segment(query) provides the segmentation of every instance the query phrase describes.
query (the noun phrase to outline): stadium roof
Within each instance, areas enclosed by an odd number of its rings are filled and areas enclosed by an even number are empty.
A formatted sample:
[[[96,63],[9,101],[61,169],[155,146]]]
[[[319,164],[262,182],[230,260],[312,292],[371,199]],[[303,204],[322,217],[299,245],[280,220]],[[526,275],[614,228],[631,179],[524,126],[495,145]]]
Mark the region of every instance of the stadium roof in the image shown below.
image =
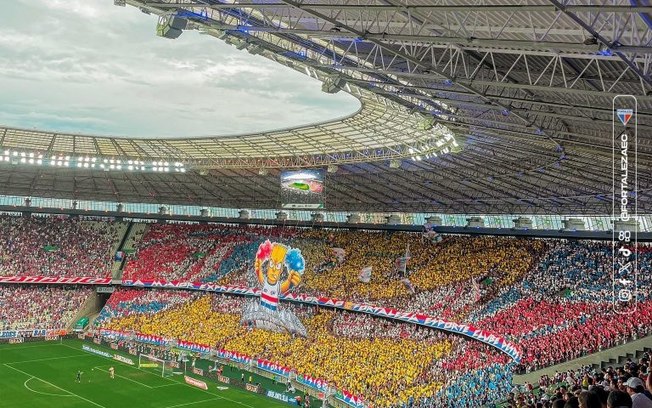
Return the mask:
[[[183,203],[242,208],[275,208],[279,206],[278,172],[285,167],[328,167],[326,209],[353,211],[403,211],[489,213],[607,214],[611,212],[613,98],[618,95],[637,96],[639,212],[650,212],[652,115],[652,6],[637,6],[627,1],[529,1],[525,2],[491,1],[306,1],[280,0],[253,2],[183,1],[129,1],[125,3],[160,16],[164,24],[174,17],[189,20],[186,29],[195,29],[323,81],[330,92],[342,89],[361,99],[362,109],[354,115],[332,122],[248,135],[158,140],[61,134],[43,131],[0,128],[0,148],[73,155],[184,162],[187,173],[115,172],[70,168],[2,165],[0,193],[138,202]]]

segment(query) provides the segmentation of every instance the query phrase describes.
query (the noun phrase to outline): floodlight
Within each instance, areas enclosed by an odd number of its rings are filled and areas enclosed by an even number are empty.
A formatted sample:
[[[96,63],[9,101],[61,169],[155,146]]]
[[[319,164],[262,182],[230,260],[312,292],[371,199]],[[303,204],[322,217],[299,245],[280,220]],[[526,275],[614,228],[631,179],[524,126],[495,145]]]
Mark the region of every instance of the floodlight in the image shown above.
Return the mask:
[[[330,76],[326,77],[322,85],[321,90],[326,93],[334,94],[340,91],[346,84],[345,79],[339,75]]]

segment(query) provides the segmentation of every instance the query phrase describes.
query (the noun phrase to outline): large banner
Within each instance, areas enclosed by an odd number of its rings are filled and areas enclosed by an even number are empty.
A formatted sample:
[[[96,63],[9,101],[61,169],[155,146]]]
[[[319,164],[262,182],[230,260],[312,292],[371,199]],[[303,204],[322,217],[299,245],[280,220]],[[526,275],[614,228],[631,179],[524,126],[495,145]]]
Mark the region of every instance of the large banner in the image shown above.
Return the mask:
[[[506,354],[516,362],[520,362],[520,352],[515,345],[509,342],[502,337],[472,326],[448,321],[424,314],[411,312],[402,312],[395,309],[350,302],[336,299],[297,294],[291,292],[279,297],[281,301],[291,301],[297,303],[331,307],[353,311],[391,319],[404,322],[428,327],[452,333],[463,335],[482,342],[491,346]],[[139,281],[125,280],[121,285],[131,287],[155,287],[183,289],[241,295],[248,296],[260,296],[261,289],[221,285],[210,283],[205,283],[155,281]]]
[[[135,336],[135,334],[127,332],[105,329],[100,329],[99,334],[103,337],[116,340],[126,340],[124,339],[132,340]]]
[[[254,327],[277,332],[286,332],[304,337],[308,336],[307,331],[300,320],[291,310],[281,307],[279,303],[281,297],[289,293],[300,284],[305,268],[305,260],[299,249],[289,247],[281,243],[267,240],[260,244],[254,262],[254,272],[258,282],[260,296],[258,300],[250,301],[243,306],[240,322],[243,326]]]
[[[352,394],[345,390],[337,390],[335,394],[335,398],[340,401],[350,406],[357,408],[366,408],[362,399]]]
[[[328,392],[328,384],[326,381],[306,375],[297,375],[296,380],[298,383],[325,393]]]
[[[217,354],[219,358],[242,364],[247,364],[251,363],[252,359],[251,357],[245,354],[241,353],[224,350],[218,350]]]
[[[159,346],[166,345],[170,342],[168,341],[162,337],[153,335],[139,334],[136,335],[136,340],[143,343],[156,345]]]
[[[0,339],[16,338],[29,337],[41,337],[58,336],[66,333],[61,329],[54,330],[42,329],[28,329],[26,330],[10,330],[0,331]]]
[[[106,285],[111,283],[111,278],[80,277],[60,277],[38,276],[0,276],[0,283],[28,283],[51,284],[73,284],[96,285]]]
[[[283,366],[264,359],[257,359],[256,364],[257,368],[275,374],[279,375],[283,377],[288,377],[291,371],[288,367]]]
[[[199,344],[191,342],[180,340],[179,339],[177,346],[178,348],[200,353],[210,353],[211,348],[207,345]]]

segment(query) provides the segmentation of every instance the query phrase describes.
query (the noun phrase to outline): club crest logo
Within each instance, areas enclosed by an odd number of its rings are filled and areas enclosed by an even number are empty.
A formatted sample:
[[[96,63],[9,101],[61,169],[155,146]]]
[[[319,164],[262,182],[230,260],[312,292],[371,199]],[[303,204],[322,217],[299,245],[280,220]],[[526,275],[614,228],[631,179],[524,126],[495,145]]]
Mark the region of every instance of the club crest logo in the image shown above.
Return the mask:
[[[625,127],[627,124],[633,116],[633,109],[617,109],[616,113],[618,118]]]

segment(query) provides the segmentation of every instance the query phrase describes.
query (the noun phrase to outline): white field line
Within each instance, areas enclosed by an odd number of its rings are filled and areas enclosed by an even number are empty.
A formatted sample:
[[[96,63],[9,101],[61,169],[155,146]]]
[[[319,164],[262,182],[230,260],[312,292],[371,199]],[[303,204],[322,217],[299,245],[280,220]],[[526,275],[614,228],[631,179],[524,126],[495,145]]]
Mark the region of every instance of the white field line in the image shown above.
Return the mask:
[[[42,379],[38,377],[18,369],[11,366],[7,364],[4,364],[6,367],[30,377],[36,378],[46,384],[77,397],[93,405],[100,408],[107,408],[97,403],[79,395],[73,392],[62,388]]]
[[[5,363],[2,364],[17,364],[35,362],[41,362],[54,360],[67,359],[74,358],[89,357],[92,355],[73,355],[71,356],[65,356],[59,357],[47,358],[28,360],[17,361]]]
[[[14,345],[11,345],[3,349],[8,350],[18,350],[34,348],[43,347],[50,347],[54,345],[63,345],[60,343],[53,343],[51,342],[47,344],[41,344],[25,346],[18,347]]]
[[[252,406],[239,401],[238,401],[225,397],[219,395],[193,386],[184,382],[179,382],[175,380],[164,377],[167,380],[176,384],[184,385],[191,388],[214,396],[218,398],[226,400],[245,407],[252,408],[256,408]],[[137,367],[127,365],[127,364],[120,362],[120,363],[129,367],[134,368],[149,374],[156,375],[148,371],[143,370]],[[81,351],[83,350],[65,344],[61,344],[64,346],[74,350]],[[118,361],[107,357],[96,355],[99,357],[107,359],[113,361]]]
[[[162,378],[174,384],[168,384],[170,385],[175,385],[180,383],[172,379],[166,377],[162,377],[152,372],[144,370],[138,367],[129,365],[125,363],[117,361],[112,358],[107,357],[94,354],[89,354],[89,355],[98,357],[115,362],[119,362],[121,364],[131,368],[136,369],[147,374],[156,376],[158,378]],[[77,351],[84,351],[65,344],[62,345],[64,346]],[[157,388],[162,386],[149,386],[152,388]]]
[[[37,378],[34,377],[29,377],[24,383],[24,387],[30,391],[34,393],[48,396],[63,397],[73,397],[73,395],[71,394],[56,394],[39,391],[35,390],[31,388],[27,385],[29,381],[30,381]]]
[[[185,403],[174,405],[166,407],[164,408],[175,408],[187,406],[195,404],[197,404],[212,401],[220,399],[220,397],[215,397],[217,398],[212,398],[198,401]]]
[[[138,381],[118,374],[113,374],[116,376],[114,377],[119,377],[123,379],[127,380],[140,385],[147,388],[152,389],[153,387],[146,384],[142,383]],[[105,370],[97,366],[93,368],[108,374],[110,372],[107,370]]]

